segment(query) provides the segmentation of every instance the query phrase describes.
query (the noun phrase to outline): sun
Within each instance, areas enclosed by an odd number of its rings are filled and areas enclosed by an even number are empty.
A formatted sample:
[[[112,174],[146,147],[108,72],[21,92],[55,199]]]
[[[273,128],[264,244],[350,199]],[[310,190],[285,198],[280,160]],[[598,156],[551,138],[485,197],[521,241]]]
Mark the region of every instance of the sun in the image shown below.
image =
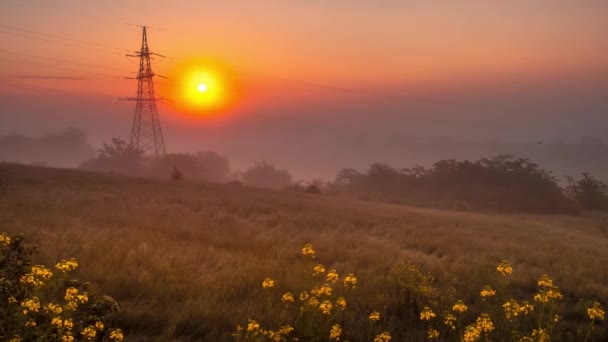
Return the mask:
[[[225,64],[218,61],[207,59],[195,59],[178,63],[169,72],[168,77],[170,81],[164,83],[164,87],[159,89],[160,94],[172,100],[170,105],[182,113],[200,116],[208,116],[229,113],[239,104],[240,94],[240,84],[238,76],[232,69]]]

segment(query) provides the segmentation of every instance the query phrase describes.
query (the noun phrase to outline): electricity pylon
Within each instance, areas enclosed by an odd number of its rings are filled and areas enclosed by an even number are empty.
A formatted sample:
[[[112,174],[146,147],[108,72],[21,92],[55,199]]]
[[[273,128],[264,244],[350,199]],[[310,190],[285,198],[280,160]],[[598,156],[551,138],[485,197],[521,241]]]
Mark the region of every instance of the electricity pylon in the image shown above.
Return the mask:
[[[139,57],[139,68],[137,77],[128,79],[138,79],[137,98],[123,98],[120,100],[135,101],[136,105],[131,132],[130,145],[141,152],[145,158],[153,159],[157,159],[165,155],[166,151],[156,104],[158,100],[155,96],[153,78],[155,75],[152,71],[150,57],[152,55],[164,56],[150,52],[147,39],[146,27],[144,25],[143,29],[141,49],[134,55],[126,55],[130,57]]]

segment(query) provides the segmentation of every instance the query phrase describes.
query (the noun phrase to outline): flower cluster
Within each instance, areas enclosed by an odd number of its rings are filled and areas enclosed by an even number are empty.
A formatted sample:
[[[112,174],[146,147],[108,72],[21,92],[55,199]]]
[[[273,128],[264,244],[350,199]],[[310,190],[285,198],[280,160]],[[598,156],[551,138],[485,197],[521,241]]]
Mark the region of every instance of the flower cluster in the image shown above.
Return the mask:
[[[511,275],[513,271],[513,270],[509,262],[503,260],[496,268],[496,270],[504,276]]]
[[[530,312],[534,311],[534,306],[525,301],[520,304],[515,299],[510,299],[502,305],[505,315],[507,319],[512,319],[519,316],[520,314],[524,315],[528,315]]]
[[[344,278],[344,286],[348,288],[354,289],[355,288],[357,283],[357,279],[352,272]]]
[[[605,318],[605,312],[603,308],[599,302],[595,301],[592,306],[587,309],[587,314],[590,320],[604,320]]]
[[[70,272],[74,270],[79,266],[77,261],[73,258],[72,258],[68,260],[62,260],[55,265],[55,268],[60,271],[65,273]]]
[[[538,293],[534,296],[534,300],[543,303],[548,303],[552,300],[559,300],[563,297],[559,288],[553,284],[553,281],[546,275],[542,275],[538,282],[539,289]]]
[[[63,342],[86,341],[105,341],[120,342],[125,340],[121,330],[112,328],[112,320],[109,315],[117,309],[117,304],[111,297],[91,295],[82,291],[84,284],[67,274],[78,267],[78,262],[74,259],[65,259],[55,264],[56,271],[41,265],[26,267],[22,265],[30,265],[33,248],[23,244],[15,247],[15,240],[0,232],[0,259],[6,261],[1,265],[0,274],[12,273],[16,281],[6,282],[0,277],[1,292],[0,297],[4,303],[0,305],[2,335],[0,339],[10,341],[59,341]]]
[[[310,257],[314,258],[315,254],[315,252],[311,244],[306,244],[302,249],[301,251],[304,256]]]
[[[291,314],[291,319],[285,320],[281,323],[289,323],[276,330],[266,329],[256,320],[250,320],[245,327],[237,326],[234,336],[237,340],[256,341],[279,341],[294,340],[308,336],[315,336],[319,340],[340,341],[343,337],[343,328],[341,324],[336,324],[346,317],[344,312],[347,308],[347,296],[356,287],[357,279],[353,273],[349,274],[339,284],[340,276],[335,269],[327,270],[323,264],[314,262],[309,259],[305,259],[306,268],[304,273],[307,277],[311,277],[312,285],[309,290],[300,292],[297,305],[293,292],[284,292],[280,297],[282,314]],[[273,290],[282,285],[269,277],[262,281],[262,288],[267,291],[269,305],[273,304]],[[306,244],[301,251],[304,257],[315,257],[315,252],[311,244]],[[310,325],[314,323],[322,325],[322,328]],[[384,338],[391,335],[383,335]]]
[[[0,244],[9,245],[11,242],[11,238],[5,233],[0,233]]]
[[[489,285],[484,286],[484,287],[480,293],[480,295],[482,298],[491,297],[495,295],[496,295],[496,291]]]
[[[424,307],[421,313],[420,314],[420,319],[423,320],[431,320],[431,319],[436,317],[436,314],[428,307]]]
[[[385,331],[375,336],[373,341],[376,342],[388,342],[392,339],[391,334]]]
[[[274,280],[273,280],[270,278],[265,278],[262,283],[263,288],[265,289],[269,289],[274,287]]]
[[[49,269],[42,265],[31,266],[30,272],[23,275],[20,279],[21,282],[27,284],[37,287],[43,286],[45,283],[53,277],[53,273]]]
[[[454,312],[463,313],[467,311],[468,309],[468,308],[464,303],[462,300],[458,300],[452,307],[452,309]]]

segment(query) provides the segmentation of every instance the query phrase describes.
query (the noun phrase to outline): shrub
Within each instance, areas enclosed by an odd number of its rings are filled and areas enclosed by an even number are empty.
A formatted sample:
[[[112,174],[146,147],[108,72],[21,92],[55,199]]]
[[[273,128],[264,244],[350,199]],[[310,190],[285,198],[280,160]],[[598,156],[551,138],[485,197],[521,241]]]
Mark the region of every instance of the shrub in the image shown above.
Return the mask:
[[[32,265],[31,258],[37,249],[25,244],[21,236],[12,237],[0,232],[0,318],[0,340],[7,341],[123,341],[122,331],[114,327],[113,315],[118,309],[117,303],[110,297],[96,293],[88,284],[77,279],[72,275],[79,265],[75,259],[62,260],[57,263],[54,271],[43,265]]]

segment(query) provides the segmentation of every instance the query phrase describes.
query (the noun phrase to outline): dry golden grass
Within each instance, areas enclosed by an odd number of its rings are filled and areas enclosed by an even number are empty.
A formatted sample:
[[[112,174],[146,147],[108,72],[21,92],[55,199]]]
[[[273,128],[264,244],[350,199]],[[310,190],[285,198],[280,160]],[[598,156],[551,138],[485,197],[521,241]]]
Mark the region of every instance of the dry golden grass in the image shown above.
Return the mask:
[[[202,339],[221,340],[228,338],[237,324],[259,316],[263,308],[261,281],[268,275],[275,279],[280,289],[302,290],[301,277],[292,266],[298,257],[297,252],[305,243],[313,243],[326,267],[356,273],[360,282],[357,301],[353,305],[362,311],[382,305],[382,293],[390,295],[392,286],[387,280],[388,270],[398,262],[412,261],[431,274],[455,274],[458,293],[466,300],[476,297],[496,265],[503,259],[509,260],[515,269],[512,282],[522,295],[534,292],[536,279],[543,273],[549,274],[564,292],[565,301],[575,302],[580,298],[593,298],[608,303],[608,215],[589,214],[578,217],[474,214],[407,207],[340,198],[270,191],[226,185],[146,180],[71,171],[0,164],[0,231],[24,234],[27,240],[39,246],[38,261],[47,263],[74,256],[81,264],[80,275],[116,299],[123,309],[120,320],[132,340]]]

